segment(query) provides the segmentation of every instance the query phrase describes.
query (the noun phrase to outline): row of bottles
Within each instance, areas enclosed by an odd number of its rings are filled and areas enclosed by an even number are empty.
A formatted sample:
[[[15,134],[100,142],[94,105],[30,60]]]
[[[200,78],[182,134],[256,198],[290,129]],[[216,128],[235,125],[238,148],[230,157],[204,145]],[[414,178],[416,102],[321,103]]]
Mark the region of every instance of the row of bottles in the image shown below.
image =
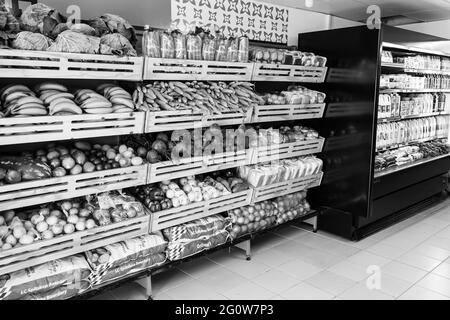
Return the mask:
[[[450,89],[450,75],[435,75],[417,76],[413,76],[406,74],[386,74],[381,76],[380,81],[380,87],[390,89],[414,89],[418,90],[435,89]]]
[[[435,117],[430,117],[394,122],[379,124],[377,130],[377,149],[383,149],[418,141],[425,139],[429,140],[441,138],[447,138],[449,130],[449,117],[445,116],[437,116]]]
[[[444,113],[450,111],[450,93],[407,94],[390,93],[392,94],[382,94],[379,96],[378,119],[400,118],[415,116],[419,116],[423,114],[429,114],[441,112]]]

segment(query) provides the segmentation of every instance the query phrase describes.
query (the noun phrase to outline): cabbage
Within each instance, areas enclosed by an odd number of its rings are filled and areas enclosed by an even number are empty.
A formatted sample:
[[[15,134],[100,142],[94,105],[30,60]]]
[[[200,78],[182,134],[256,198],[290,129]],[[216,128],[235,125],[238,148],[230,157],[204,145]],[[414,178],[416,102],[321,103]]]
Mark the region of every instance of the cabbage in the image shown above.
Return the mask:
[[[45,36],[39,33],[35,33],[27,31],[23,31],[18,34],[16,39],[13,42],[12,47],[18,49],[29,50],[33,50],[46,51],[52,44],[52,40]]]
[[[0,1],[0,31],[13,32],[19,32],[20,30],[20,25],[17,19],[13,16],[5,5],[4,2]]]
[[[121,17],[113,14],[105,14],[101,16],[101,18],[109,29],[111,33],[118,33],[125,37],[133,45],[135,45],[137,41],[135,30],[131,24],[127,21]]]
[[[108,27],[105,22],[100,18],[96,18],[89,21],[88,20],[88,25],[92,27],[95,31],[95,35],[98,37],[102,37],[103,35],[111,33]]]
[[[96,36],[96,30],[94,29],[90,26],[86,24],[78,23],[80,24],[73,24],[70,28],[70,30],[76,32],[84,34],[90,36]]]
[[[33,5],[28,6],[23,12],[21,17],[22,27],[23,30],[35,32],[39,32],[44,33],[44,18],[49,17],[55,20],[56,24],[64,22],[64,17],[59,14],[56,10],[42,3],[38,3]]]
[[[84,53],[95,54],[99,52],[100,48],[100,38],[84,35],[84,34],[68,30],[67,30],[59,34],[55,42],[47,51],[61,52],[80,53]]]
[[[114,33],[116,34],[108,34],[101,37],[101,44],[108,47],[112,49],[112,53],[119,55],[137,56],[136,50],[133,47],[130,43],[125,37],[118,33]],[[108,54],[110,52],[103,52],[103,51],[100,53],[104,54]]]

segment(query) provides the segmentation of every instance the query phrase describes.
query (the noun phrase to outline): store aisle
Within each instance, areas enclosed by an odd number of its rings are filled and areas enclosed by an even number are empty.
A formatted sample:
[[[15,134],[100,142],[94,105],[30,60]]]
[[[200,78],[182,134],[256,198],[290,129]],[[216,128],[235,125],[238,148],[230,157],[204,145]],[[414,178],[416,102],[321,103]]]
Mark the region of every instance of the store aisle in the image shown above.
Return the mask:
[[[242,251],[236,249],[224,250],[196,260],[154,277],[154,291],[156,300],[181,299],[309,299],[450,299],[450,200],[446,200],[438,205],[359,242],[355,243],[321,232],[314,234],[304,229],[290,226],[279,229],[276,233],[268,234],[256,241],[253,246],[253,258],[251,262],[246,261]],[[99,296],[94,299],[144,299],[145,290],[136,282],[127,285]],[[369,290],[367,283],[372,283],[375,278],[367,269],[371,266],[379,266],[381,281],[380,289]]]

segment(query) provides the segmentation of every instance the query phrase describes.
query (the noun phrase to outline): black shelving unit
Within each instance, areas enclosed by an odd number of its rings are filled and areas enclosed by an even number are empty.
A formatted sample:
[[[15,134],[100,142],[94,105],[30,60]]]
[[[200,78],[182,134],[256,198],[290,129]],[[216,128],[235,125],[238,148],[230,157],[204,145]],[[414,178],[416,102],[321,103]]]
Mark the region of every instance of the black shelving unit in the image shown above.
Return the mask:
[[[450,169],[450,154],[432,159],[428,159],[383,172],[375,172],[374,165],[377,148],[376,144],[378,117],[378,99],[380,92],[380,77],[387,67],[383,65],[381,56],[383,48],[392,48],[406,52],[428,55],[446,55],[441,53],[409,47],[408,43],[446,40],[439,38],[398,28],[384,26],[380,29],[369,30],[366,26],[299,34],[299,50],[310,51],[328,57],[329,72],[326,81],[321,88],[328,96],[329,101],[324,120],[320,123],[321,135],[328,139],[324,149],[325,174],[321,187],[311,192],[313,205],[322,207],[322,214],[318,222],[319,229],[351,239],[358,240],[388,226],[405,217],[417,212],[425,202],[429,203],[430,199],[446,190],[448,186],[447,174]],[[394,69],[398,71],[400,67],[396,65]],[[429,90],[435,92],[440,90]]]

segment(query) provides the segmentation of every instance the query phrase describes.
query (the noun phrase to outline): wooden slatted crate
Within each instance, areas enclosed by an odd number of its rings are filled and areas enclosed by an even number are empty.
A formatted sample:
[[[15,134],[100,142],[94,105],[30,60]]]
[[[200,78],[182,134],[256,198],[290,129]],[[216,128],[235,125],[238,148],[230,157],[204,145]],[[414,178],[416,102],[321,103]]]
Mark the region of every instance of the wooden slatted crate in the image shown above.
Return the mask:
[[[150,227],[150,215],[135,218],[113,224],[58,237],[48,240],[39,241],[32,244],[3,251],[0,250],[0,275],[5,274],[37,265],[53,260],[71,256],[76,254],[143,235],[148,234]]]
[[[161,132],[185,129],[192,129],[200,127],[208,127],[213,124],[217,124],[221,126],[234,125],[238,125],[251,122],[253,111],[254,110],[250,109],[246,112],[242,112],[234,111],[224,112],[220,115],[212,114],[195,113],[190,110],[147,112],[146,128],[145,133]]]
[[[259,147],[255,149],[254,156],[252,162],[254,164],[273,161],[302,156],[314,154],[322,152],[325,140],[324,138],[320,138],[316,139],[295,142],[291,143],[281,144],[271,144],[273,145]]]
[[[253,123],[269,122],[282,121],[287,121],[307,119],[322,118],[325,110],[326,104],[304,104],[300,105],[268,105],[258,106],[254,108]]]
[[[157,231],[174,226],[182,224],[206,217],[249,205],[252,198],[253,189],[249,189],[241,192],[234,193],[215,199],[190,204],[186,206],[175,208],[154,213],[152,213],[152,219],[151,232]]]
[[[121,57],[109,55],[84,54],[36,51],[18,50],[8,49],[0,49],[0,78],[37,78],[41,79],[46,78],[71,79],[102,79],[121,80],[138,81],[142,80],[143,57]]]
[[[253,156],[253,150],[243,150],[236,152],[224,153],[211,156],[204,156],[187,158],[176,161],[166,161],[150,165],[147,183],[153,183],[190,176],[238,167],[251,164]]]
[[[308,67],[292,65],[270,64],[255,63],[253,72],[252,81],[263,81],[286,82],[295,82],[318,83],[323,83],[325,80],[327,72],[327,67]]]
[[[250,81],[252,76],[253,64],[249,63],[220,62],[214,61],[187,60],[177,59],[163,59],[146,57],[144,64],[144,80],[182,80],[191,81],[195,80],[202,81]]]
[[[0,145],[7,145],[48,141],[54,141],[123,135],[136,134],[144,134],[145,112],[137,112],[135,113],[123,113],[100,115],[92,114],[94,115],[54,116],[33,117],[21,118],[0,118]]]
[[[47,179],[0,186],[0,211],[2,211],[19,208],[55,201],[72,198],[114,190],[142,185],[146,185],[146,179],[148,171],[148,165],[115,169],[58,178]]]
[[[254,188],[252,203],[256,203],[279,197],[316,187],[320,186],[323,176],[323,172],[318,174],[314,175],[291,180],[270,185],[257,188]]]

